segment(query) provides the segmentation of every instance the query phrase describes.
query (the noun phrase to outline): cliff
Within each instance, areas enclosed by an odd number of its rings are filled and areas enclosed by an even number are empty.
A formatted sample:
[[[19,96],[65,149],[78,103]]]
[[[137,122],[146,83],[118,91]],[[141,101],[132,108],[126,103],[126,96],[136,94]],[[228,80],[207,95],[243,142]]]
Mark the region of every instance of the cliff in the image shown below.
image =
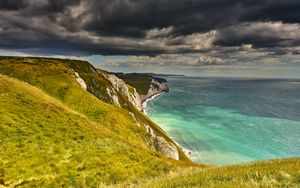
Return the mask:
[[[105,71],[98,70],[101,72],[108,78],[114,87],[112,88],[119,88],[115,91],[120,91],[125,94],[132,104],[138,109],[142,112],[142,104],[146,99],[150,98],[155,95],[164,92],[168,92],[169,90],[166,80],[161,78],[156,78],[146,74],[140,74],[136,73],[130,74],[119,74],[121,73],[115,74],[121,78],[119,78]],[[147,135],[146,141],[150,148],[154,150],[158,151],[166,156],[174,159],[179,160],[179,153],[177,149],[176,144],[171,141],[167,141],[167,139],[161,136],[160,132],[155,131],[149,124],[141,123],[141,124],[148,134]],[[125,81],[133,87],[136,87],[139,89],[140,93],[138,94],[135,88],[133,89],[132,94],[129,94],[127,88],[131,86],[125,84]],[[114,94],[112,96],[117,99],[116,95]],[[135,118],[134,114],[132,113],[133,118]],[[119,79],[122,78],[123,80]],[[116,92],[111,92],[112,93]]]
[[[115,105],[122,106],[119,101],[121,100],[121,99],[120,95],[124,96],[127,98],[128,102],[132,104],[134,106],[139,110],[142,110],[141,100],[140,96],[137,92],[135,88],[129,86],[122,80],[116,77],[115,75],[111,74],[105,74],[101,73],[101,72],[99,73],[104,75],[103,76],[110,82],[112,87],[107,87],[106,90],[109,96],[110,95],[111,96]],[[125,105],[127,104],[122,104]]]
[[[112,85],[112,87],[107,87],[107,93],[112,97],[114,105],[122,106],[119,101],[121,100],[120,95],[127,98],[129,103],[130,103],[140,111],[142,111],[142,103],[145,99],[149,98],[154,95],[163,92],[168,91],[168,87],[165,81],[161,83],[154,79],[153,78],[150,87],[148,91],[148,95],[141,95],[141,96],[137,93],[136,89],[128,85],[122,80],[112,74],[99,70],[99,73],[104,75],[104,77],[108,79]],[[143,128],[147,133],[146,141],[150,148],[159,152],[166,156],[174,159],[179,160],[179,153],[175,144],[166,140],[163,136],[160,136],[160,133],[152,129],[150,125],[143,123],[139,123],[134,114],[131,110],[131,115],[138,126]]]
[[[75,60],[47,58],[9,57],[0,57],[0,157],[0,187],[137,187],[194,187],[200,185],[206,187],[222,187],[226,186],[235,187],[298,187],[300,159],[290,159],[244,165],[236,165],[229,167],[214,167],[210,165],[196,164],[189,161],[181,150],[166,134],[160,127],[153,122],[138,109],[141,101],[137,93],[144,89],[144,94],[147,95],[152,79],[145,75],[145,80],[137,80],[141,87],[136,89],[107,72],[97,70],[87,62]],[[149,85],[145,88],[142,81],[146,81]]]
[[[131,73],[127,74],[121,73],[115,73],[116,76],[123,80],[129,85],[130,85],[135,88],[136,88],[136,90],[140,95],[142,102],[143,102],[147,99],[152,97],[154,95],[164,92],[168,92],[169,90],[166,79],[160,78],[155,77],[150,74],[144,73]]]
[[[143,102],[147,99],[150,98],[155,95],[163,92],[168,92],[169,90],[168,86],[166,81],[164,79],[163,81],[158,79],[159,78],[152,78],[148,92],[146,95],[141,95],[141,98]]]
[[[93,66],[86,62],[80,64],[70,61],[66,63],[73,69],[78,72],[74,72],[77,82],[85,89],[100,99],[104,101],[122,108],[127,110],[131,116],[138,126],[144,130],[146,134],[145,139],[146,144],[152,149],[161,153],[166,156],[174,159],[179,160],[181,154],[178,150],[178,146],[170,139],[168,137],[164,131],[156,128],[157,126],[151,121],[141,115],[142,111],[142,102],[148,98],[156,94],[163,92],[167,92],[169,90],[167,83],[165,79],[150,77],[145,74],[147,82],[142,82],[142,80],[133,80],[138,82],[148,91],[146,95],[141,95],[134,86],[132,86],[127,83],[122,79],[119,78],[113,74],[108,72],[104,70],[94,68]],[[138,79],[137,77],[132,79]],[[84,81],[85,85],[82,83]],[[151,82],[148,80],[151,79]]]
[[[160,129],[157,125],[142,114],[142,100],[139,94],[135,88],[125,83],[125,82],[109,72],[97,69],[89,63],[84,61],[51,59],[43,58],[7,58],[2,61],[2,67],[0,73],[12,76],[25,75],[17,78],[25,81],[45,89],[51,93],[58,90],[57,94],[60,100],[64,101],[68,101],[69,99],[65,97],[68,92],[71,93],[71,85],[64,84],[60,85],[58,83],[65,80],[74,79],[81,88],[86,92],[90,93],[101,101],[121,108],[125,110],[129,119],[138,127],[140,137],[143,138],[143,141],[149,148],[174,159],[179,159],[179,155],[185,158],[184,154],[179,152],[174,142],[168,137],[164,131]],[[58,81],[53,81],[58,79],[59,76],[55,77],[51,75],[59,75],[62,70],[64,70],[65,77]],[[79,96],[78,101],[84,101],[85,99]],[[48,86],[54,82],[57,82],[58,85]],[[151,128],[153,135],[148,132],[148,128]],[[26,72],[30,70],[35,70],[36,71],[33,73]],[[99,117],[104,113],[100,112]],[[109,115],[113,117],[114,113]],[[117,126],[114,122],[113,126]],[[11,63],[4,63],[8,61]]]

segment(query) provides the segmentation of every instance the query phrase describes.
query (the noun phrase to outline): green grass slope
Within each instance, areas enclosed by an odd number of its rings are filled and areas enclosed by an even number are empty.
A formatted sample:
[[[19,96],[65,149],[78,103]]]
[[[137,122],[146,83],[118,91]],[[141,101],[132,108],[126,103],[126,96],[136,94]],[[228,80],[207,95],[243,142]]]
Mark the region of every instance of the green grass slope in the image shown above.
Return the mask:
[[[137,127],[128,112],[129,111],[134,113],[137,120],[141,125],[146,124],[150,126],[170,143],[172,141],[161,128],[154,123],[147,117],[130,104],[120,93],[122,100],[127,104],[124,111],[123,109],[107,104],[112,102],[108,95],[104,91],[106,87],[111,87],[110,83],[105,79],[103,75],[97,73],[97,71],[92,65],[85,61],[63,59],[43,58],[0,57],[0,74],[7,75],[29,83],[41,89],[46,93],[62,102],[69,107],[85,115],[90,119],[96,122],[103,124],[118,134],[125,139],[136,140],[135,137],[139,138],[138,144],[142,143],[145,144],[146,133],[141,128]],[[84,91],[76,81],[74,77],[74,71],[78,72],[85,81],[88,87],[88,92]],[[181,160],[189,161],[180,148],[178,148]]]
[[[135,88],[136,88],[137,92],[142,95],[147,95],[152,79],[153,78],[149,75],[145,74],[132,73],[130,74],[122,74],[118,75],[118,77],[125,81],[128,84]]]
[[[292,187],[296,188],[300,187],[300,158],[296,159],[292,159],[272,160],[242,165],[238,165],[221,167],[214,167],[206,169],[194,168],[188,168],[176,171],[165,176],[150,180],[146,183],[139,186],[145,188],[147,187],[152,188],[195,187],[212,187],[216,188],[223,187],[241,187],[245,188],[264,187]]]
[[[88,92],[84,91],[76,81],[71,70],[58,60],[48,60],[44,62],[39,59],[21,59],[25,62],[14,61],[11,59],[1,59],[0,64],[0,73],[9,76],[0,76],[0,157],[0,186],[12,186],[21,185],[25,187],[39,186],[43,187],[72,186],[86,186],[90,187],[97,186],[101,183],[106,184],[127,184],[136,182],[140,179],[156,176],[167,172],[186,163],[169,159],[154,151],[149,149],[144,140],[145,132],[139,128],[126,110],[103,102]]]
[[[300,179],[300,159],[277,160],[245,165],[238,165],[226,167],[216,167],[205,165],[197,165],[190,162],[179,148],[181,161],[177,161],[167,158],[159,153],[149,149],[145,141],[146,134],[144,130],[137,126],[136,119],[139,123],[149,125],[168,141],[173,142],[162,129],[131,105],[127,105],[122,108],[110,104],[110,99],[101,88],[111,86],[104,77],[98,74],[90,64],[82,61],[40,58],[24,58],[0,57],[0,187],[100,187],[110,185],[124,187],[132,186],[147,187],[284,187],[299,187]],[[78,72],[91,89],[86,91],[78,84],[74,76],[74,71]],[[134,113],[136,120],[129,114],[129,111]],[[122,101],[129,104],[125,97]]]

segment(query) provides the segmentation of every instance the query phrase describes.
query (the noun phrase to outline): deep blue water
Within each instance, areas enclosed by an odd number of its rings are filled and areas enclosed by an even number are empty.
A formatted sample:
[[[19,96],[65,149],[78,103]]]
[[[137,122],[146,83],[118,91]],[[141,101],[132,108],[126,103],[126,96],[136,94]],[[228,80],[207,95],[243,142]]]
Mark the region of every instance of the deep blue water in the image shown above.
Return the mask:
[[[181,146],[192,153],[188,155],[193,161],[216,164],[229,164],[276,158],[282,158],[300,156],[300,80],[251,79],[205,78],[171,77],[167,77],[169,84],[170,92],[159,96],[148,102],[146,111],[148,116],[157,123]]]

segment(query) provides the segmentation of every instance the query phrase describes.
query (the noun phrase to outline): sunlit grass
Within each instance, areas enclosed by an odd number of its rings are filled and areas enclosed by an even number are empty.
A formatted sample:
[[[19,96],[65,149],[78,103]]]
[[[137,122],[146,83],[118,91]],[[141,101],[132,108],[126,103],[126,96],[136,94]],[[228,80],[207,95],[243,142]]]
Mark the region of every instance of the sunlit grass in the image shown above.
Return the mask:
[[[145,143],[145,133],[135,122],[127,110],[103,102],[90,93],[83,90],[73,77],[74,73],[62,63],[57,60],[28,59],[19,60],[5,59],[0,61],[0,72],[9,76],[0,76],[0,114],[1,118],[0,125],[0,138],[1,142],[0,151],[0,184],[11,186],[19,184],[30,187],[34,185],[61,186],[73,186],[78,185],[95,186],[99,184],[114,184],[121,183],[126,184],[133,183],[142,178],[152,177],[167,172],[182,163],[171,160],[152,150]],[[27,82],[27,83],[10,78],[14,77]]]
[[[273,160],[242,165],[226,166],[215,167],[202,169],[196,168],[192,168],[180,169],[168,174],[168,175],[153,179],[144,184],[141,184],[140,187],[152,187],[150,188],[161,187],[167,188],[176,187],[250,187],[300,187],[300,158],[296,159],[291,159]]]
[[[95,185],[99,182],[111,184],[129,181],[130,182],[137,181],[138,178],[153,176],[167,172],[174,166],[174,162],[148,149],[142,144],[136,144],[139,140],[137,137],[126,135],[125,127],[123,133],[116,132],[102,124],[89,120],[86,116],[75,111],[69,108],[54,98],[47,95],[42,91],[27,84],[4,76],[0,76],[0,112],[1,116],[0,129],[0,138],[1,142],[0,151],[0,170],[4,175],[1,177],[4,185],[12,186],[18,184],[31,186],[40,184],[47,185],[64,186],[86,185],[88,186]],[[123,138],[132,138],[127,140]]]
[[[123,108],[109,104],[104,95],[99,88],[99,96],[83,90],[74,77],[74,70],[79,72],[89,83],[96,82],[100,88],[110,85],[103,77],[92,74],[90,66],[87,62],[67,60],[36,58],[18,58],[0,57],[0,63],[0,187],[12,187],[16,186],[29,187],[102,187],[110,185],[124,187],[132,186],[147,187],[286,187],[299,187],[300,181],[300,164],[299,159],[278,160],[252,164],[220,167],[192,164],[179,148],[181,161],[169,159],[149,148],[145,141],[146,132],[139,127],[127,110],[133,112],[138,123],[150,125],[154,130],[168,141],[173,142],[161,128],[130,104]],[[131,93],[133,88],[129,87]],[[125,98],[121,99],[126,102]]]
[[[131,74],[125,74],[118,76],[122,79],[128,84],[136,88],[138,93],[142,95],[146,95],[148,92],[151,82],[152,81],[151,76],[144,74],[139,74],[133,73]]]

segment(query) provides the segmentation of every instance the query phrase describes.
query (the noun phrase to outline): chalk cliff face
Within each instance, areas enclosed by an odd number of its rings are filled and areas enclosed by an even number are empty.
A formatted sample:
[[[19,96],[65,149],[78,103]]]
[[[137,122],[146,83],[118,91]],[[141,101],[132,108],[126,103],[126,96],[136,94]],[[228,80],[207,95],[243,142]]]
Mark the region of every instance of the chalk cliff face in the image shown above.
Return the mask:
[[[118,99],[118,94],[121,93],[127,97],[128,101],[132,103],[137,109],[142,110],[142,102],[148,98],[156,94],[169,91],[166,81],[161,83],[153,78],[147,95],[140,96],[136,91],[136,89],[132,88],[133,90],[130,92],[125,82],[114,75],[110,74],[106,74],[105,77],[111,82],[113,87],[107,88],[108,94],[112,97],[115,104],[121,106]],[[170,142],[167,142],[165,138],[161,136],[152,129],[151,126],[144,124],[143,128],[147,131],[147,135],[146,141],[150,148],[159,152],[166,156],[174,159],[179,160],[179,154],[177,148],[175,144]],[[138,126],[141,126],[136,119],[135,115],[130,112],[130,114],[133,118]]]
[[[131,88],[131,91],[129,91],[129,89],[125,82],[114,75],[110,74],[103,74],[105,78],[109,80],[112,85],[112,87],[107,87],[106,89],[107,93],[111,96],[115,105],[121,106],[120,102],[119,101],[119,95],[122,95],[126,97],[131,104],[141,111],[142,109],[141,98],[139,94],[137,93],[135,88]]]
[[[74,77],[84,90],[86,90],[101,100],[105,102],[110,103],[125,109],[128,110],[129,115],[133,118],[135,124],[146,132],[145,142],[151,149],[155,150],[168,157],[178,160],[179,158],[179,153],[175,144],[167,139],[167,136],[163,133],[155,131],[154,127],[158,125],[156,125],[144,116],[142,114],[142,102],[146,99],[158,93],[165,92],[169,90],[165,80],[152,78],[147,95],[142,96],[137,92],[135,88],[128,85],[121,79],[110,73],[102,70],[98,70],[88,63],[77,64],[73,64],[70,61],[69,65],[74,72]],[[135,106],[135,109],[131,108]]]
[[[120,94],[125,96],[131,104],[141,111],[142,109],[142,102],[141,97],[145,100],[146,99],[154,95],[159,93],[169,91],[168,87],[166,83],[160,83],[152,78],[152,81],[147,95],[141,96],[136,92],[136,88],[131,88],[132,90],[130,93],[129,88],[124,81],[111,74],[103,74],[111,83],[113,87],[107,87],[107,92],[112,98],[115,105],[121,106],[119,98]],[[172,143],[168,143],[164,137],[160,136],[148,125],[144,125],[143,128],[147,131],[148,135],[146,141],[150,148],[159,152],[166,156],[174,159],[179,160],[179,154],[176,145]],[[137,120],[135,116],[132,112],[129,112],[132,117],[138,126],[141,127],[140,123]]]
[[[77,72],[73,73],[75,74],[75,78],[76,80],[84,90],[87,90],[87,86],[85,82],[80,76]]]
[[[143,101],[144,101],[149,98],[157,94],[164,92],[168,92],[169,90],[167,83],[168,82],[159,82],[157,79],[153,78],[152,79],[149,90],[148,91],[147,95],[141,95],[142,102]]]
[[[153,129],[150,126],[146,125],[145,126],[146,130],[148,133],[147,143],[149,146],[151,148],[158,151],[166,156],[174,159],[179,160],[179,154],[177,148],[174,143],[169,143],[162,137],[157,135]]]

